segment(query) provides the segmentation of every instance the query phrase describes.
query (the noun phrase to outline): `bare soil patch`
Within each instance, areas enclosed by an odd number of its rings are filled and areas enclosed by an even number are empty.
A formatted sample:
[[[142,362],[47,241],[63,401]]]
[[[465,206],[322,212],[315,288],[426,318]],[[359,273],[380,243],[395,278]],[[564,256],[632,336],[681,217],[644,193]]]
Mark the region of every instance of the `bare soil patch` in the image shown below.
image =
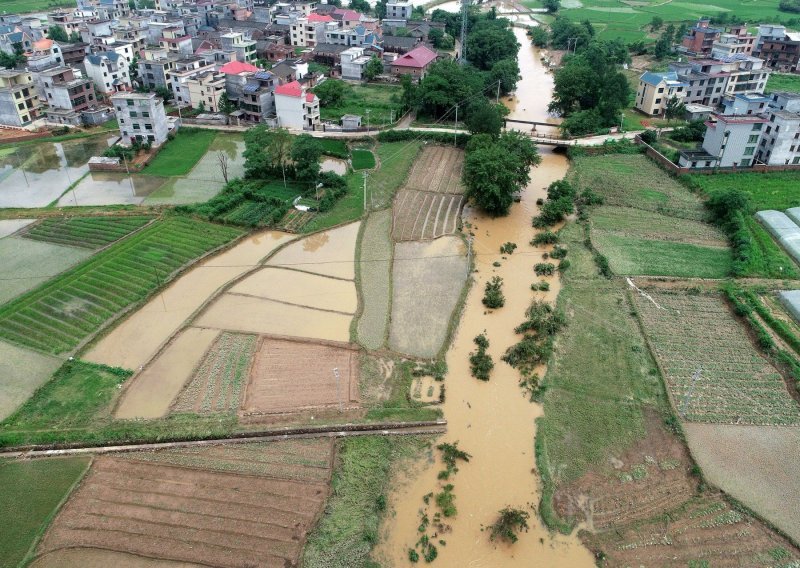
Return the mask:
[[[418,240],[434,239],[447,234],[453,234],[457,230],[460,213],[465,200],[462,194],[446,194],[412,190],[401,190],[397,195],[393,209],[393,237],[395,241]]]
[[[213,329],[188,328],[183,332],[142,372],[130,379],[130,385],[125,392],[114,416],[119,419],[144,418],[157,418],[166,415],[172,402],[192,375],[207,350],[215,340],[219,332]]]
[[[74,549],[62,549],[43,555],[29,565],[35,568],[106,568],[110,566],[117,568],[200,568],[201,564],[172,561],[168,561],[164,559],[154,559],[127,553],[89,548],[78,548]]]
[[[684,429],[689,447],[708,480],[734,497],[771,522],[796,541],[800,541],[800,507],[796,506],[800,501],[800,478],[797,474],[800,469],[800,427],[781,427],[729,425],[685,424]]]
[[[39,547],[39,555],[69,548],[93,548],[173,561],[229,567],[263,566],[281,568],[296,566],[309,529],[315,523],[327,498],[333,452],[333,441],[325,439],[207,447],[188,450],[128,454],[123,457],[101,457],[95,461],[88,476],[59,514]]]
[[[327,345],[270,338],[263,338],[253,364],[242,409],[246,413],[285,413],[304,410],[310,408],[342,405],[345,409],[358,405],[358,352],[351,346]],[[334,370],[338,369],[339,377],[338,382]]]
[[[405,184],[405,189],[414,189],[438,193],[463,194],[464,188],[461,182],[464,162],[464,150],[449,146],[426,146],[416,159]]]

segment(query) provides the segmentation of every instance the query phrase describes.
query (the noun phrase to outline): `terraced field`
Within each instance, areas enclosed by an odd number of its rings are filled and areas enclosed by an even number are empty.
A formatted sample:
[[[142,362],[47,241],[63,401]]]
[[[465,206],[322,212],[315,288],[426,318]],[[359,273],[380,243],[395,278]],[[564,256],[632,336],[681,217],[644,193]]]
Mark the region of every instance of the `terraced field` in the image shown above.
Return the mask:
[[[256,336],[222,332],[205,356],[201,364],[173,407],[172,412],[193,412],[197,413],[220,412],[235,412],[240,405],[247,374],[256,346]]]
[[[123,237],[148,223],[153,218],[147,217],[84,217],[50,218],[30,226],[19,235],[28,239],[64,245],[93,249],[101,248]]]
[[[123,457],[102,457],[95,460],[89,474],[56,519],[39,547],[35,564],[58,565],[58,556],[68,549],[81,551],[90,548],[123,552],[151,558],[228,567],[260,566],[281,568],[296,566],[308,532],[320,514],[327,497],[333,457],[333,440],[325,439],[217,446],[128,454]]]
[[[62,353],[72,350],[131,305],[141,300],[173,276],[175,271],[193,259],[226,243],[240,234],[240,230],[183,218],[170,218],[151,225],[132,237],[96,255],[70,270],[21,296],[0,309],[0,338],[45,352]]]
[[[719,296],[648,291],[653,301],[636,294],[635,299],[645,330],[665,375],[668,389],[676,406],[690,422],[787,425],[800,423],[800,407],[791,397],[780,374],[758,353],[744,329]],[[701,373],[696,381],[692,379],[699,368]]]
[[[427,146],[422,151],[416,161],[402,190],[398,192],[393,208],[393,237],[395,241],[422,240],[434,239],[447,234],[455,233],[460,212],[465,200],[463,196],[464,188],[461,181],[463,170],[463,151],[456,148],[441,146]]]

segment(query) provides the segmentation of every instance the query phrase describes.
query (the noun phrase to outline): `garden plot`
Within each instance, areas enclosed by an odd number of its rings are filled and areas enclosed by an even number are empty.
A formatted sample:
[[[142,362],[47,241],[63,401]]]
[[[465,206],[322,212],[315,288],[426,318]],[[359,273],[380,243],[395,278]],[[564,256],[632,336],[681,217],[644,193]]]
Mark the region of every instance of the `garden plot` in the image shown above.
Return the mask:
[[[793,258],[796,262],[800,263],[800,227],[787,215],[778,211],[769,210],[756,213],[756,217],[767,229],[779,243]]]
[[[448,146],[426,146],[415,161],[405,185],[405,189],[411,189],[438,193],[455,194],[464,194],[464,188],[461,180],[463,171],[464,159],[464,152],[460,149]]]
[[[458,303],[467,274],[467,260],[463,243],[458,237],[443,237],[434,241],[418,242],[402,242],[396,244],[392,272],[393,280],[392,313],[390,327],[389,345],[393,350],[413,356],[431,358],[438,354],[447,338],[454,310]]]
[[[667,241],[713,247],[727,247],[727,237],[717,228],[709,224],[697,221],[685,220],[680,220],[649,211],[625,207],[601,206],[592,210],[591,217],[591,223],[593,231],[602,231],[617,234],[621,236],[635,236],[643,239]]]
[[[172,412],[189,412],[198,413],[221,412],[236,412],[241,404],[243,390],[252,357],[255,351],[257,336],[222,332],[206,354],[198,369],[173,406]]]
[[[291,235],[275,231],[265,231],[247,237],[225,252],[209,258],[191,269],[99,341],[84,357],[88,361],[129,369],[137,369],[147,363],[164,343],[176,332],[183,323],[223,286],[249,270],[262,261],[278,247],[292,239]]]
[[[0,263],[4,280],[0,290],[0,303],[4,303],[13,298],[34,288],[38,285],[79,263],[91,255],[91,251],[87,250],[28,240],[15,236],[0,238]]]
[[[36,219],[9,219],[7,220],[0,220],[0,238],[2,238],[13,234],[36,221]]]
[[[348,345],[318,344],[269,338],[263,338],[255,358],[246,390],[242,411],[246,413],[289,413],[307,409],[340,405],[344,408],[351,408],[358,405],[358,351]]]
[[[38,353],[0,341],[0,421],[6,418],[32,395],[38,387],[45,383],[64,361],[60,359]]]
[[[153,219],[149,217],[143,217],[82,217],[48,218],[27,228],[18,235],[28,239],[62,245],[93,249],[101,248],[113,242],[142,227]]]
[[[343,280],[295,270],[267,267],[253,274],[231,288],[227,293],[234,295],[272,300],[292,305],[353,315],[357,308],[358,301],[354,283],[349,280]]]
[[[464,203],[464,196],[460,194],[448,194],[409,190],[401,190],[397,195],[394,207],[393,237],[395,241],[424,240],[437,238],[444,235],[456,233],[461,208]]]
[[[344,226],[308,236],[284,248],[268,261],[267,266],[291,268],[328,276],[352,280],[354,279],[355,249],[360,223],[352,223]]]
[[[800,428],[755,426],[700,424],[684,424],[684,430],[689,447],[708,481],[740,501],[783,531],[796,541],[800,541],[800,508],[794,505],[800,502],[800,457],[797,450],[800,446]]]
[[[228,567],[262,566],[280,568],[297,565],[308,532],[320,514],[328,495],[333,453],[333,441],[327,439],[272,442],[265,444],[241,444],[126,454],[122,457],[105,456],[96,459],[84,481],[56,518],[39,547],[34,565],[54,565],[47,557],[69,549],[95,549],[117,551],[149,558]]]
[[[391,240],[392,220],[392,213],[389,209],[371,213],[367,219],[360,243],[359,258],[359,282],[362,301],[362,309],[357,326],[358,341],[369,349],[378,349],[384,345],[388,332],[391,295],[391,261],[393,245]]]
[[[206,352],[218,335],[218,331],[213,329],[188,328],[169,344],[143,371],[132,378],[127,389],[123,394],[115,413],[116,419],[149,418],[156,418],[166,415],[173,401],[191,377]]]
[[[613,154],[594,157],[576,157],[570,169],[569,178],[580,190],[591,189],[604,197],[606,205],[626,207],[659,213],[663,215],[698,221],[702,221],[706,215],[703,205],[700,200],[681,184],[661,170],[658,166],[646,157],[639,154]]]
[[[800,423],[800,407],[791,397],[781,376],[756,350],[743,327],[734,317],[720,297],[708,295],[695,295],[649,291],[652,301],[636,294],[635,299],[647,335],[664,372],[667,385],[674,404],[689,422],[787,425]],[[702,372],[697,380],[692,379],[698,369]]]

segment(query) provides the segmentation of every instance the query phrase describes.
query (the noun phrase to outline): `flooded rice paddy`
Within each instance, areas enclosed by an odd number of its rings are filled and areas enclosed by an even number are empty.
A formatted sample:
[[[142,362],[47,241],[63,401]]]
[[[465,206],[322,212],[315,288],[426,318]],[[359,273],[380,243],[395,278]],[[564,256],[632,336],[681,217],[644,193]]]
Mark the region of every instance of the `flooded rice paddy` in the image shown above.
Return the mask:
[[[346,161],[339,159],[326,157],[321,160],[321,172],[331,172],[335,173],[339,175],[345,175],[347,172],[348,166]]]
[[[360,223],[352,223],[342,227],[311,235],[283,249],[268,261],[267,265],[306,271],[333,277],[351,280],[355,278],[354,261],[355,247]]]

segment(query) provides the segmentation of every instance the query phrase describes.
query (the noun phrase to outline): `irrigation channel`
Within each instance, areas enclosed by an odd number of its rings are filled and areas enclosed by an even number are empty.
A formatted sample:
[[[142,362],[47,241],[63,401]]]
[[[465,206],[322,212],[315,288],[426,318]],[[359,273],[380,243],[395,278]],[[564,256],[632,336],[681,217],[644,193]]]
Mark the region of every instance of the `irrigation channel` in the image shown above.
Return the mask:
[[[558,277],[550,278],[550,292],[531,292],[530,284],[537,280],[532,267],[542,256],[528,244],[535,233],[530,220],[537,210],[536,199],[546,196],[545,186],[567,174],[568,160],[547,147],[539,147],[543,163],[533,170],[530,184],[521,195],[521,202],[513,206],[509,216],[493,219],[467,208],[463,220],[473,230],[477,269],[456,336],[447,355],[447,396],[443,408],[449,429],[439,442],[458,442],[458,447],[472,456],[469,463],[459,463],[459,470],[446,483],[436,478],[444,467],[437,456],[435,463],[419,463],[401,478],[390,500],[391,511],[381,530],[381,543],[376,551],[376,559],[385,565],[410,566],[408,549],[417,543],[425,495],[442,490],[443,483],[453,484],[457,516],[445,520],[451,530],[434,538],[446,540],[446,546],[438,546],[437,565],[471,567],[553,566],[588,567],[595,565],[591,554],[574,536],[552,535],[532,512],[529,533],[523,533],[515,545],[492,542],[484,529],[496,520],[499,511],[505,507],[528,508],[539,503],[539,481],[534,458],[535,419],[542,414],[542,406],[528,401],[518,385],[519,374],[500,359],[505,350],[519,340],[513,329],[524,319],[524,313],[535,296],[554,302],[560,288]],[[551,97],[553,82],[522,29],[514,29],[521,47],[519,58],[522,79],[518,85],[516,97],[510,102],[511,118],[543,122],[550,119],[546,109]],[[484,331],[491,344],[488,351],[496,364],[488,383],[471,377],[468,356],[474,349],[473,338]],[[488,314],[481,302],[485,282],[495,275],[504,278],[505,307]],[[498,250],[504,242],[516,242],[518,250],[504,259]],[[437,510],[432,499],[426,510],[431,518]]]

